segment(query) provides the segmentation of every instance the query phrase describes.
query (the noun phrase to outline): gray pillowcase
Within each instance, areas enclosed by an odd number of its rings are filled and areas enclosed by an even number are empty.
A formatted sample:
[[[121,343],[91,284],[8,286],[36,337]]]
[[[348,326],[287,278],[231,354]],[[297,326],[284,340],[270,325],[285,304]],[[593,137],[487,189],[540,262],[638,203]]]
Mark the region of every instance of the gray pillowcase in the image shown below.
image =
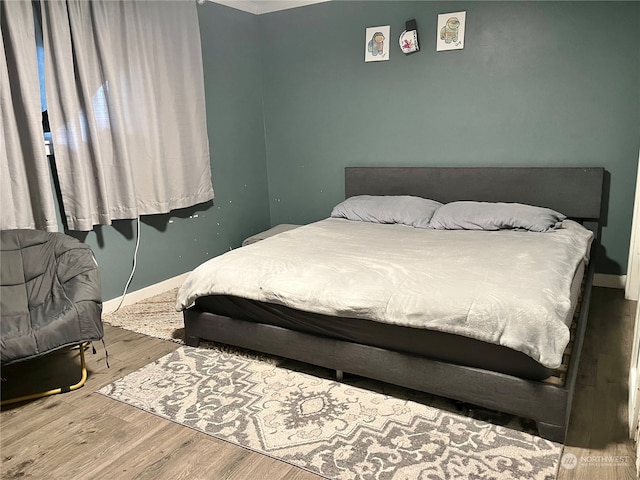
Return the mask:
[[[430,228],[430,221],[434,213],[442,204],[436,201],[413,196],[378,196],[362,195],[349,198],[335,206],[330,217],[337,218],[345,218],[351,220],[388,224],[397,223],[422,228]]]
[[[451,229],[480,230],[523,229],[538,232],[545,232],[555,230],[566,217],[566,216],[551,209],[516,203],[499,203],[464,201],[447,203],[436,211],[431,220],[431,227],[438,230]]]

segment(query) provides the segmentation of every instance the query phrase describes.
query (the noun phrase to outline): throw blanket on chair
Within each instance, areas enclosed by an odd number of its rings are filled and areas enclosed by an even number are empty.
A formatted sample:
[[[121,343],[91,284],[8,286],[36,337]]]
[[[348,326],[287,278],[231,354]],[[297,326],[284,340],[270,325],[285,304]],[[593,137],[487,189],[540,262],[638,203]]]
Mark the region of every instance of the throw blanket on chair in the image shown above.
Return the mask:
[[[0,286],[0,356],[2,365],[39,356],[58,349],[103,338],[101,285],[98,268],[91,250],[88,246],[65,234],[31,230],[8,230],[0,232],[1,257],[0,262],[1,277]]]

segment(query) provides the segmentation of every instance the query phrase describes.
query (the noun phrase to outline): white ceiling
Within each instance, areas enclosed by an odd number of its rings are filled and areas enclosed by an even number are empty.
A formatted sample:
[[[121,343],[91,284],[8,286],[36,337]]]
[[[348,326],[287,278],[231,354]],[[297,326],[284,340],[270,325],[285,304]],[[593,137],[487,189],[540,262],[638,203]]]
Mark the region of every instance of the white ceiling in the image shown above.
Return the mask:
[[[211,1],[257,15],[277,11],[304,6],[312,4],[325,2],[331,0],[208,0]]]

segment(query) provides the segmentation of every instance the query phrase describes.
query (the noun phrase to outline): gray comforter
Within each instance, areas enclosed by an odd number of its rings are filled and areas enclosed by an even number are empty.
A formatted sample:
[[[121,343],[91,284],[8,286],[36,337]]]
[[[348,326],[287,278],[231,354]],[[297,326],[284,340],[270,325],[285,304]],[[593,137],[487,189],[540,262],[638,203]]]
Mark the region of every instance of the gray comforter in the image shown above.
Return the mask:
[[[570,336],[569,326],[575,305],[572,301],[573,278],[588,259],[592,233],[575,222],[565,220],[558,230],[546,233],[506,230],[494,231],[430,230],[397,225],[385,225],[336,219],[326,219],[224,254],[201,265],[190,274],[178,294],[177,309],[187,308],[199,297],[209,295],[231,295],[332,316],[360,318],[417,328],[425,328],[461,335],[504,346],[523,352],[548,368],[558,368]]]
[[[62,233],[52,233],[33,230],[8,230],[0,232],[1,246],[0,268],[1,272],[0,293],[0,353],[2,365],[39,356],[60,348],[103,338],[101,287],[98,267],[88,246]]]

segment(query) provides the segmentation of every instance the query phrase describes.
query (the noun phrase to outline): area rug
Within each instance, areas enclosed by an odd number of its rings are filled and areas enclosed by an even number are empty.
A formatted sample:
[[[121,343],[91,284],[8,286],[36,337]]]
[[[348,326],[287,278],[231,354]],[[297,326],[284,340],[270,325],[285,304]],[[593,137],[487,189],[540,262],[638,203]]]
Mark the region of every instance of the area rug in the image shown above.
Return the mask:
[[[118,311],[103,316],[103,322],[107,324],[150,336],[179,343],[184,343],[184,332],[183,313],[175,310],[176,298],[178,289],[176,288],[132,304],[121,307]]]
[[[149,365],[118,380],[100,390],[101,394],[218,438],[297,466],[329,479],[353,480],[358,479],[402,480],[427,479],[513,479],[550,480],[555,478],[562,446],[528,433],[460,415],[421,402],[421,394],[389,386],[381,389],[376,381],[371,389],[331,380],[322,368],[312,374],[279,366],[274,362],[230,352],[185,346]]]

